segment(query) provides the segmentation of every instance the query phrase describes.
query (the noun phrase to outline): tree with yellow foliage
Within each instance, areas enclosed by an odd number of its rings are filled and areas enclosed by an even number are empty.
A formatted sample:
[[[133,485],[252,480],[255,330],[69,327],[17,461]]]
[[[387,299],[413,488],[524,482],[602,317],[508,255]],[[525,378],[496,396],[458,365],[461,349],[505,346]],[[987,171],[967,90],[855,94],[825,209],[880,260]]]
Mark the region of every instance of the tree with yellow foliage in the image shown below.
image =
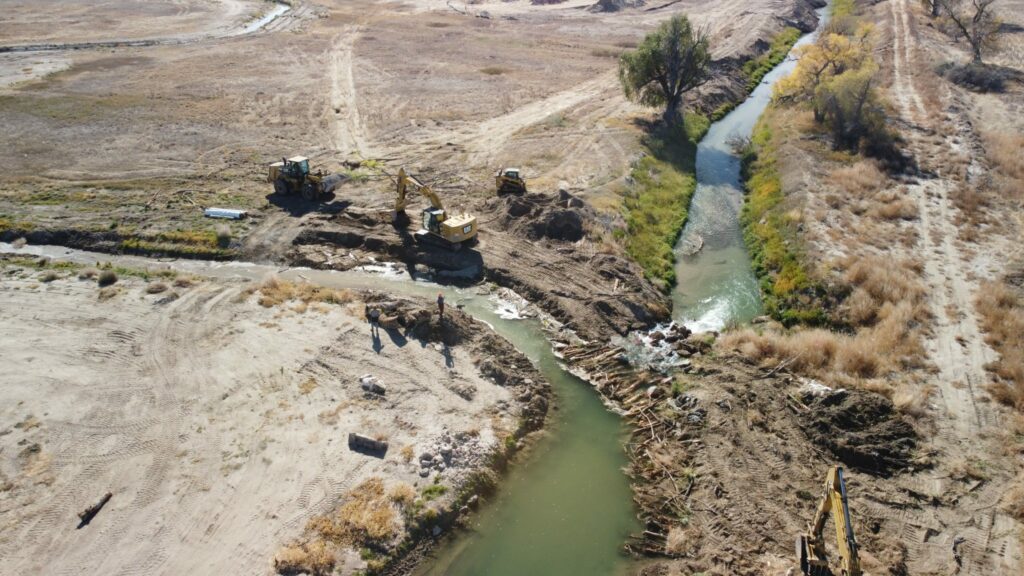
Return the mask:
[[[860,25],[851,36],[833,32],[822,34],[816,42],[797,49],[798,64],[794,72],[776,85],[775,94],[777,101],[806,105],[812,109],[815,121],[829,127],[833,137],[833,145],[837,148],[857,148],[865,137],[888,138],[884,126],[884,117],[875,86],[878,68],[871,54],[872,26]]]

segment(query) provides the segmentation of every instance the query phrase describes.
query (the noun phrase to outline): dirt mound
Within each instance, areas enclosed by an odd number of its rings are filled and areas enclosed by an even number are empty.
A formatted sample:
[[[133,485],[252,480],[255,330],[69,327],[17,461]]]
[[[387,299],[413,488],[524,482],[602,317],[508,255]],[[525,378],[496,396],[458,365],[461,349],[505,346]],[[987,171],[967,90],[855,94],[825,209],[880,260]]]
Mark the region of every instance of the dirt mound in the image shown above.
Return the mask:
[[[546,239],[573,242],[579,241],[585,236],[584,219],[592,215],[589,210],[581,200],[562,191],[558,196],[539,194],[531,194],[507,197],[499,201],[505,204],[496,208],[504,214],[499,220],[504,228],[533,240]]]
[[[472,319],[457,309],[448,308],[443,321],[437,316],[436,309],[425,308],[410,300],[390,298],[387,294],[371,292],[366,296],[366,316],[374,307],[380,310],[380,325],[384,330],[397,332],[406,337],[412,337],[424,342],[436,343],[452,346],[471,340],[474,333],[479,330]]]
[[[896,412],[891,401],[877,394],[853,390],[839,390],[820,392],[805,390],[800,398],[809,409],[806,416],[800,420],[800,425],[811,441],[828,449],[842,462],[853,468],[886,476],[909,467],[918,441],[914,428]]]
[[[600,0],[587,9],[588,11],[597,13],[602,12],[616,12],[628,8],[636,8],[644,6],[646,4],[645,0]]]

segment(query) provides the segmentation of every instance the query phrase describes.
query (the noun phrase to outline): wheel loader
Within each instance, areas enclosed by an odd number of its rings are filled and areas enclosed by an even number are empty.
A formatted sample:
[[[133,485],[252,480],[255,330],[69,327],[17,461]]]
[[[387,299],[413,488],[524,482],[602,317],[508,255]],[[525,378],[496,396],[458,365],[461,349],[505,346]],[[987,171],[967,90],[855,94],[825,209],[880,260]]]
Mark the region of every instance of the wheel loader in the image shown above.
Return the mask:
[[[315,173],[311,173],[308,158],[301,156],[296,156],[291,158],[282,158],[282,161],[273,163],[269,165],[268,181],[274,185],[275,193],[282,196],[300,194],[306,201],[316,201],[329,192],[325,179],[328,177],[319,170]]]
[[[407,194],[410,186],[430,201],[431,206],[422,210],[421,219],[422,226],[414,235],[415,240],[419,243],[439,245],[458,251],[462,246],[475,240],[477,233],[476,217],[468,214],[456,215],[449,215],[438,196],[430,187],[425,185],[401,168],[395,180],[397,195],[393,220],[396,225],[406,225],[409,219],[406,213],[408,202]]]
[[[854,535],[847,494],[843,468],[839,466],[832,466],[826,478],[822,498],[807,533],[798,536],[796,542],[796,551],[801,571],[804,576],[862,576],[858,553],[858,546]],[[825,523],[831,513],[836,533],[836,548],[840,557],[839,571],[833,571],[826,553],[824,533]]]
[[[518,168],[500,168],[495,175],[496,189],[498,195],[511,194],[525,194],[527,191],[526,183]]]

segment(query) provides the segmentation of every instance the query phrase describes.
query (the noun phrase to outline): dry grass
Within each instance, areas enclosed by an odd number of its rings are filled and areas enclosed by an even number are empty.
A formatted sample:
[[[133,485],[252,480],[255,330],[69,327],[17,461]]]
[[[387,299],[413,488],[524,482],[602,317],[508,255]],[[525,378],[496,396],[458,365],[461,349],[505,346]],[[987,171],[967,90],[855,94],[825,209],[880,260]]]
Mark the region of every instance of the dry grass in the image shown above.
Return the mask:
[[[928,400],[934,389],[932,385],[918,386],[903,385],[897,389],[892,398],[895,408],[904,414],[917,418],[922,418],[927,414]]]
[[[852,165],[841,167],[832,171],[828,178],[832,184],[851,195],[853,198],[860,199],[868,198],[886,187],[888,180],[887,176],[880,170],[874,162],[866,161],[860,161]]]
[[[987,366],[997,380],[990,386],[990,392],[997,401],[1024,411],[1024,300],[1018,290],[1002,282],[989,282],[982,285],[976,300],[976,307],[981,316],[982,328],[986,333],[986,340],[1000,355],[999,359]]]
[[[309,543],[299,544],[294,544],[282,547],[274,557],[273,562],[274,569],[280,574],[288,575],[307,574],[314,576],[326,576],[332,572],[336,562],[334,554],[323,540],[315,540]]]
[[[315,517],[307,524],[307,530],[315,533],[322,539],[336,543],[357,546],[386,544],[398,534],[398,514],[390,494],[386,493],[383,480],[379,477],[374,477],[365,481],[351,491],[336,515]]]
[[[1001,132],[988,132],[983,135],[987,155],[997,169],[1005,176],[1019,180],[1024,180],[1024,157],[1020,152],[1024,147],[1024,135]]]
[[[399,482],[388,488],[388,499],[397,504],[404,505],[412,504],[416,497],[416,491],[414,487],[407,483],[403,482]]]
[[[886,304],[893,305],[907,304],[912,308],[913,316],[917,321],[923,321],[928,315],[924,300],[925,292],[922,284],[918,277],[921,268],[918,263],[907,261],[897,261],[879,256],[849,258],[840,264],[845,270],[843,280],[853,287],[853,291],[845,303],[845,315],[850,323],[856,326],[872,326],[880,320],[882,309]]]
[[[120,289],[113,286],[108,286],[110,287],[103,288],[99,291],[98,298],[101,301],[105,301],[113,298],[120,293]]]
[[[666,541],[666,553],[672,556],[677,555],[681,555],[687,549],[687,543],[689,539],[685,529],[680,526],[672,526],[669,530]]]
[[[85,268],[79,272],[78,277],[81,280],[92,280],[96,278],[99,274],[99,270],[95,268]]]
[[[54,281],[58,279],[59,275],[53,271],[46,271],[39,277],[39,281],[45,283],[49,283]]]
[[[316,302],[331,304],[347,304],[356,300],[356,295],[353,291],[344,289],[334,289],[306,283],[298,284],[282,280],[274,275],[262,283],[258,289],[260,294],[259,305],[266,307],[273,307],[289,301],[295,300],[304,305]],[[301,312],[306,311],[306,306],[296,306],[295,310]],[[248,292],[252,293],[253,289]]]
[[[411,462],[414,456],[414,450],[412,445],[406,445],[401,449],[400,454],[404,462]]]
[[[298,387],[300,394],[307,395],[318,387],[318,383],[316,379],[312,377],[310,377],[299,384]]]
[[[797,330],[786,332],[768,331],[761,333],[749,328],[727,332],[716,343],[720,348],[735,351],[764,366],[776,366],[783,363],[792,371],[814,377],[831,384],[858,387],[892,397],[894,391],[889,381],[907,369],[921,367],[924,351],[920,343],[919,324],[914,318],[913,307],[907,303],[895,305],[887,303],[878,310],[876,323],[870,327],[863,328],[854,335],[839,334],[822,329]]]
[[[1024,522],[1024,476],[1019,476],[1013,481],[1013,485],[1005,492],[1002,502],[1002,508],[1006,513],[1020,522]]]
[[[153,282],[148,284],[145,291],[149,294],[157,294],[165,292],[169,288],[166,284],[162,282]]]

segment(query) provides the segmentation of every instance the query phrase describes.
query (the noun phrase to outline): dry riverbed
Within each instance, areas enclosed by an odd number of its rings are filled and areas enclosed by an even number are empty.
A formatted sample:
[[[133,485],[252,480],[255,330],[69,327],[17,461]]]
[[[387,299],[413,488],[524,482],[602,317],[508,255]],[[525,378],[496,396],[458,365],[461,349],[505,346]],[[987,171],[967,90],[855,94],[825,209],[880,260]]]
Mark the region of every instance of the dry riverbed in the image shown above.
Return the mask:
[[[486,327],[453,310],[441,326],[432,307],[379,294],[322,289],[270,280],[261,283],[225,282],[124,270],[88,269],[7,258],[0,265],[0,354],[5,360],[0,382],[0,562],[12,573],[44,573],[57,564],[76,573],[113,573],[129,567],[151,573],[274,573],[274,565],[313,545],[347,575],[397,550],[410,528],[422,537],[435,534],[453,520],[447,509],[469,499],[489,466],[501,462],[515,436],[543,424],[548,389],[528,361]],[[351,431],[389,442],[386,453],[355,452],[346,441]],[[383,306],[390,328],[374,338],[363,316],[366,303]],[[78,514],[108,492],[114,495],[88,525],[78,528]],[[382,394],[364,391],[359,379],[369,373],[386,391]],[[117,282],[100,288],[116,272]]]

